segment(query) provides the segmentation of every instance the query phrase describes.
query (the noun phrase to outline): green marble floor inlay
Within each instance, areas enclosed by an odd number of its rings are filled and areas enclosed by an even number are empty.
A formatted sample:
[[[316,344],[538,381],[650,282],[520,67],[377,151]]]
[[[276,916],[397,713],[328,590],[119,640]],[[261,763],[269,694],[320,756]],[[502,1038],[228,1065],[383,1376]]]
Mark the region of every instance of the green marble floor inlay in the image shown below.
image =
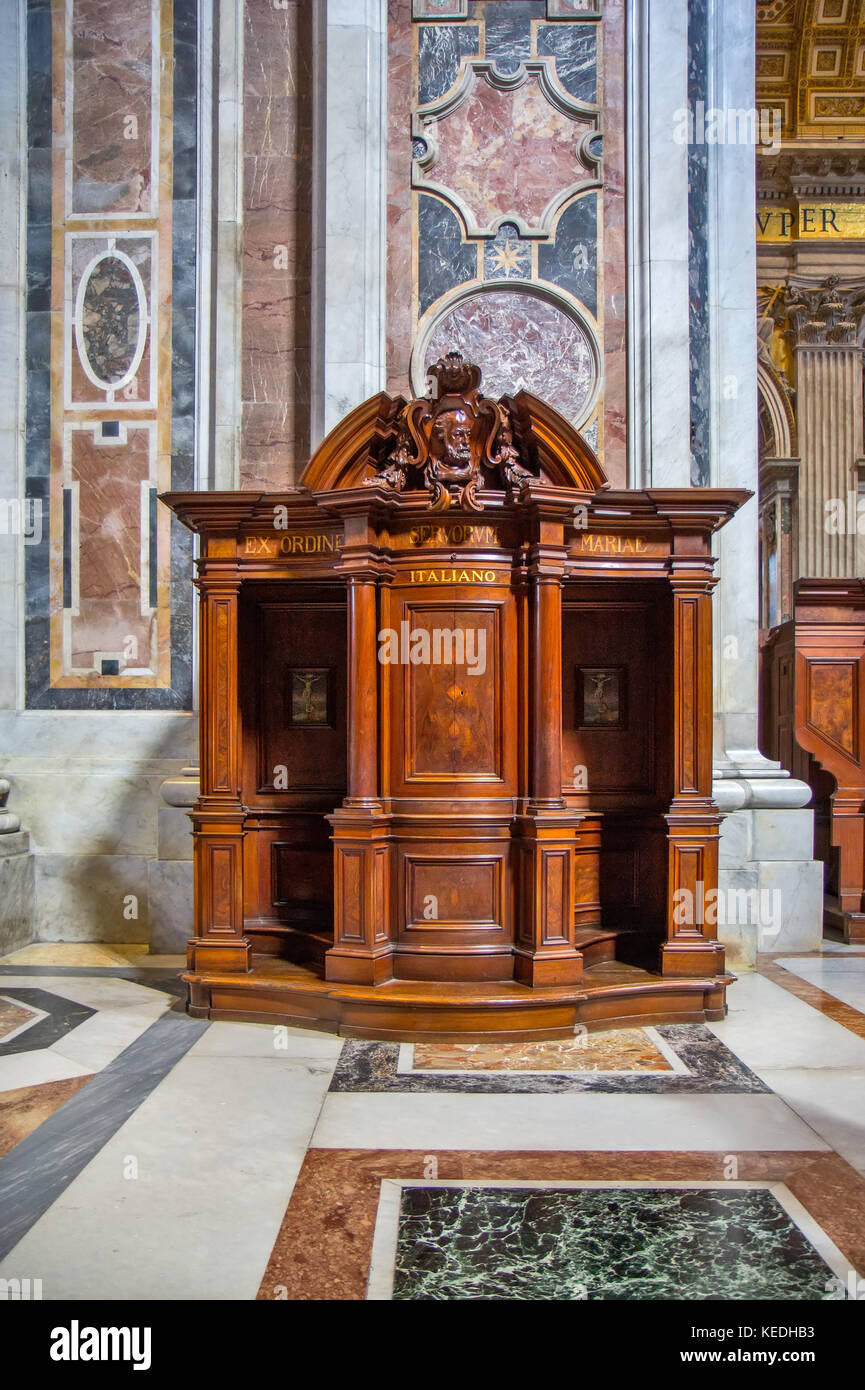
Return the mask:
[[[408,1187],[402,1191],[393,1297],[399,1300],[735,1300],[817,1300],[825,1298],[832,1271],[768,1189],[598,1188],[571,1189]]]

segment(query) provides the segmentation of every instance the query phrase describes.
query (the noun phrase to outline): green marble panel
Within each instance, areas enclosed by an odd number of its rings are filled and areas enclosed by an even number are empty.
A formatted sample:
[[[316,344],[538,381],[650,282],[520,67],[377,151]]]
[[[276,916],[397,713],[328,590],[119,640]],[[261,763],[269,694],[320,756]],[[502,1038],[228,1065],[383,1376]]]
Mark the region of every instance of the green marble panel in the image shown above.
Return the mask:
[[[834,1275],[769,1189],[679,1188],[622,1189],[614,1188],[556,1189],[451,1187],[407,1187],[402,1193],[393,1297],[398,1300],[747,1300],[822,1300]]]

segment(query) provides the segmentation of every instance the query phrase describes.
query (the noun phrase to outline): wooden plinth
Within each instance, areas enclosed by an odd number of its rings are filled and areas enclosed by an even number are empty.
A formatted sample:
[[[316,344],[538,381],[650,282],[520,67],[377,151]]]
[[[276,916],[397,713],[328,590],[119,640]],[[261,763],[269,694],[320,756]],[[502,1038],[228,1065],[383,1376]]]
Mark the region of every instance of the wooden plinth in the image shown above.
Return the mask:
[[[448,984],[397,980],[373,987],[326,982],[316,970],[268,956],[254,956],[250,974],[199,972],[183,975],[189,987],[189,1012],[195,1017],[311,1027],[353,1038],[416,1042],[532,1041],[571,1037],[580,1024],[591,1030],[617,1026],[717,1021],[726,1014],[725,988],[734,978],[729,974],[703,979],[670,979],[618,962],[604,961],[586,970],[578,986],[530,988],[515,982]]]

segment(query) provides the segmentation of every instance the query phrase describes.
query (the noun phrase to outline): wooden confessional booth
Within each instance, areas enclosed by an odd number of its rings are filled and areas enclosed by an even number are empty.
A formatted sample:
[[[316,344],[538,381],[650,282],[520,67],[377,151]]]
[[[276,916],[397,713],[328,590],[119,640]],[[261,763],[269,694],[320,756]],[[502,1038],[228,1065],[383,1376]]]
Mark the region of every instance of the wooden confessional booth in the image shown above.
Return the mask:
[[[731,490],[611,490],[591,449],[565,418],[526,392],[494,401],[481,395],[479,369],[452,352],[432,370],[430,397],[407,402],[382,394],[361,405],[323,441],[294,491],[169,494],[163,499],[200,538],[201,795],[194,810],[196,930],[188,954],[189,1011],[196,1016],[309,1023],[350,1036],[392,1039],[538,1039],[572,1035],[576,1026],[718,1019],[725,1013],[725,956],[699,906],[717,882],[718,812],[711,801],[713,535],[750,494]]]

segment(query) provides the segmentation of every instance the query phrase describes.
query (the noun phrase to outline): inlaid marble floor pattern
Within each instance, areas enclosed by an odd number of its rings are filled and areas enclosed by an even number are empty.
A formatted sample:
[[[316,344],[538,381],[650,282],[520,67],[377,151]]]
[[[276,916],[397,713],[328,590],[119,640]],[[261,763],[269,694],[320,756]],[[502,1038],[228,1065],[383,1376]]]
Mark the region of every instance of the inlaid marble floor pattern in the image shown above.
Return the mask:
[[[865,1271],[865,954],[854,949],[765,961],[729,990],[729,1016],[720,1023],[611,1030],[537,1044],[446,1045],[361,1042],[301,1029],[192,1020],[183,1013],[179,960],[121,952],[72,958],[53,947],[40,956],[0,962],[0,1279],[40,1279],[45,1299],[665,1300],[809,1300],[847,1297]]]

